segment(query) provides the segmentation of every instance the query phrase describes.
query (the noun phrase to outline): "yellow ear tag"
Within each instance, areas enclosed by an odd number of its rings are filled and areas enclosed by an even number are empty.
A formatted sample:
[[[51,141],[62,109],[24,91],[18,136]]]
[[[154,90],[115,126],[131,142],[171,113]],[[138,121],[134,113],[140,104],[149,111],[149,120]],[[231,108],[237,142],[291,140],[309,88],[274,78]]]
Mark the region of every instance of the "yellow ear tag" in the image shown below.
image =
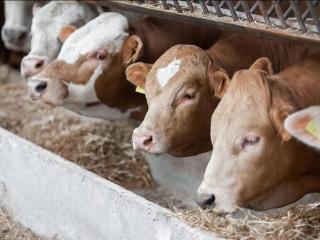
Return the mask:
[[[318,123],[313,120],[311,120],[307,125],[305,128],[305,130],[313,136],[319,139],[320,139],[320,127]]]
[[[145,94],[145,93],[144,89],[138,86],[137,87],[135,91],[136,92],[141,94]]]

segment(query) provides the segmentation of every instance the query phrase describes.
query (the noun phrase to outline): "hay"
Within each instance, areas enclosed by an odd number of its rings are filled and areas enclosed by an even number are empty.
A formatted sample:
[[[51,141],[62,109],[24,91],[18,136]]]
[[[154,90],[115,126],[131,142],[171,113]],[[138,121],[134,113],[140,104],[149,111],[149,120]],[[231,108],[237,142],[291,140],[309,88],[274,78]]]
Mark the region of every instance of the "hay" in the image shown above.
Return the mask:
[[[154,186],[148,165],[142,157],[132,149],[131,144],[132,125],[128,122],[119,122],[97,121],[83,122],[78,115],[68,114],[62,109],[54,109],[38,102],[34,102],[28,97],[26,85],[23,81],[13,83],[10,77],[16,79],[16,75],[9,74],[13,71],[4,68],[0,68],[1,83],[0,86],[0,126],[49,150],[93,172],[102,177],[112,181],[128,189],[150,188]]]
[[[305,204],[299,204],[290,208],[286,213],[275,216],[268,214],[255,214],[250,212],[250,211],[239,209],[239,211],[245,211],[245,217],[238,218],[233,215],[235,214],[225,214],[219,213],[213,210],[204,210],[200,209],[196,210],[179,210],[175,209],[175,215],[184,220],[192,226],[201,228],[215,233],[227,239],[284,239],[320,239],[320,202],[315,203]]]
[[[15,223],[8,213],[8,212],[3,209],[0,208],[0,239],[3,240],[39,240],[44,239],[37,236],[32,232],[28,229],[24,227],[19,224]]]

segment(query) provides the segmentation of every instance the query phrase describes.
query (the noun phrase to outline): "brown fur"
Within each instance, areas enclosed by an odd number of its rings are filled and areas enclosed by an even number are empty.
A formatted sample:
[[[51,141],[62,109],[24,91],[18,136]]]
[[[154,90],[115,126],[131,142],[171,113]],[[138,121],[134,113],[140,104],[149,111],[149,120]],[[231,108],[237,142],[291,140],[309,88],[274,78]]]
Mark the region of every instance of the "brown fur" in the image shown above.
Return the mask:
[[[218,99],[222,97],[229,84],[229,80],[236,71],[248,68],[258,58],[263,56],[268,57],[272,60],[274,72],[277,72],[290,65],[295,63],[307,55],[310,51],[302,47],[283,42],[278,42],[236,34],[225,33],[220,35],[220,39],[209,49],[205,51],[198,47],[189,45],[178,45],[171,48],[163,55],[157,61],[148,74],[148,66],[143,63],[137,63],[127,68],[127,78],[138,85],[145,85],[140,82],[146,82],[145,91],[149,106],[153,105],[151,112],[147,114],[141,126],[150,130],[160,135],[161,142],[168,142],[162,149],[175,156],[188,156],[210,151],[211,147],[209,139],[210,118],[218,103]],[[173,99],[183,84],[189,82],[202,87],[197,89],[200,96],[196,103],[190,107],[188,106],[184,107],[183,114],[178,111],[165,113],[166,106],[170,106]],[[168,84],[168,88],[161,90],[156,75],[157,69],[164,67],[175,58],[183,60],[180,66],[180,71],[172,78]],[[261,61],[262,66],[261,70],[272,73],[271,64],[264,65]],[[167,102],[165,107],[162,102]],[[140,74],[137,72],[141,69]]]
[[[235,205],[252,208],[259,210],[265,210],[286,205],[295,201],[308,192],[320,192],[320,174],[319,153],[292,139],[284,129],[283,124],[285,116],[301,108],[320,104],[320,95],[319,97],[320,84],[318,80],[320,76],[320,54],[315,54],[275,75],[270,75],[265,72],[263,66],[260,70],[256,65],[248,70],[239,71],[234,76],[229,88],[212,117],[211,139],[213,144],[213,149],[215,153],[212,157],[205,173],[204,180],[199,189],[199,194],[215,194],[217,207],[227,211],[234,209]],[[260,137],[260,141],[243,149],[239,144],[245,136],[252,134]],[[225,197],[233,200],[227,205],[221,199]]]

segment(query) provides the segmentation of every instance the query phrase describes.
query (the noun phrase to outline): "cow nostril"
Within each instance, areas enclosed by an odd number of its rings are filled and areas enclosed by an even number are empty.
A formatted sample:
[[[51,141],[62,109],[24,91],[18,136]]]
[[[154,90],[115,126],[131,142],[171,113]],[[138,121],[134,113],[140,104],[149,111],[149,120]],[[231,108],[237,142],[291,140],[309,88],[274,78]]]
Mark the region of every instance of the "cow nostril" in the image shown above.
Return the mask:
[[[35,88],[36,91],[40,93],[44,91],[47,87],[47,83],[45,82],[40,82]]]
[[[42,67],[44,63],[44,62],[45,61],[42,60],[38,61],[35,65],[35,69],[38,69]]]
[[[17,38],[19,42],[20,41],[21,41],[25,39],[27,35],[27,32],[23,32],[25,31],[21,32],[20,32]]]
[[[215,201],[215,197],[214,194],[210,195],[206,194],[201,194],[196,197],[196,201],[199,205],[201,208],[205,209],[209,209],[213,207]]]
[[[146,136],[146,137],[143,141],[143,146],[149,146],[152,142],[153,139],[151,135],[150,136]]]
[[[206,200],[205,200],[204,204],[208,207],[212,206],[215,200],[215,197],[216,196],[212,195]]]

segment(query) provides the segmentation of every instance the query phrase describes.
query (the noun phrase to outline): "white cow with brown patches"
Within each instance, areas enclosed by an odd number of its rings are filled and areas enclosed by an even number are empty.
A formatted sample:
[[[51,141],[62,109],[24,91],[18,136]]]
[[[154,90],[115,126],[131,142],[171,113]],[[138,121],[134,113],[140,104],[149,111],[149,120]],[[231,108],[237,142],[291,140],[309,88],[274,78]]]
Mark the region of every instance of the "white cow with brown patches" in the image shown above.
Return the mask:
[[[129,25],[127,18],[120,14],[110,12],[101,15],[73,33],[65,42],[57,59],[44,68],[42,72],[30,79],[29,86],[31,96],[54,106],[63,106],[82,115],[107,119],[124,119],[129,118],[142,119],[146,110],[146,105],[144,96],[135,92],[135,87],[126,80],[125,71],[126,67],[139,59],[149,62],[153,62],[166,50],[171,46],[181,42],[187,42],[207,46],[218,38],[218,32],[196,26],[174,22],[168,23],[163,19],[147,18]]]
[[[33,76],[38,73],[48,64],[56,58],[62,46],[62,42],[65,40],[64,35],[69,32],[74,30],[82,26],[99,15],[98,9],[94,6],[85,2],[73,1],[53,1],[34,12],[34,16],[32,20],[31,33],[31,50],[28,55],[23,58],[21,65],[21,72],[22,76],[27,78]]]
[[[320,74],[320,54],[315,54],[288,68],[277,74],[272,75],[271,62],[266,58],[259,59],[247,70],[241,70],[235,74],[221,101],[211,117],[211,139],[213,147],[212,156],[205,172],[203,180],[198,190],[197,202],[204,208],[214,208],[226,212],[232,212],[238,207],[245,207],[257,210],[265,210],[281,207],[294,202],[308,193],[315,192],[320,192],[320,154],[295,140],[286,130],[284,124],[285,118],[299,109],[314,105],[320,104],[320,84],[319,80]]]

